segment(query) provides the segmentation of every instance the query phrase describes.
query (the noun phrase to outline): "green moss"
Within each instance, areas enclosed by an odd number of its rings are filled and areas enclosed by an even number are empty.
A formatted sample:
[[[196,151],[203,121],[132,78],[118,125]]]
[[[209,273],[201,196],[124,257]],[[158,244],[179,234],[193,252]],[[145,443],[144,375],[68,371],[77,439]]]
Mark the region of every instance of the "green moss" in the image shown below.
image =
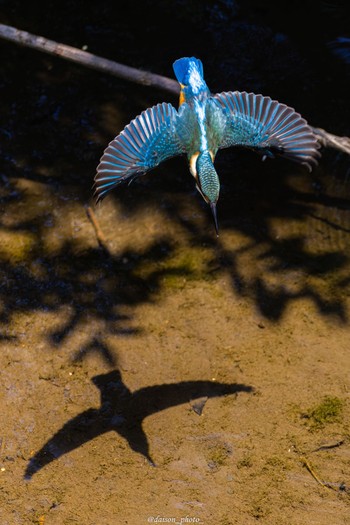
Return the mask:
[[[261,491],[258,489],[251,502],[251,508],[250,513],[256,520],[260,520],[262,518],[266,518],[271,512],[271,488],[265,487]]]
[[[223,443],[218,443],[215,445],[211,445],[207,453],[207,457],[208,463],[212,466],[218,467],[224,465],[228,457],[231,453],[231,448],[227,444]]]
[[[217,272],[213,270],[210,259],[211,255],[207,248],[197,247],[186,247],[175,252],[165,259],[161,260],[157,262],[153,261],[143,261],[135,271],[135,275],[143,279],[149,279],[155,276],[160,277],[164,289],[182,289],[190,281],[211,281],[216,278]]]
[[[326,396],[320,404],[314,407],[307,411],[307,413],[302,415],[304,418],[308,419],[309,423],[314,427],[323,427],[325,424],[334,422],[339,420],[343,410],[344,404],[343,400],[336,397]]]
[[[163,286],[167,289],[172,289],[174,290],[179,289],[183,289],[185,286],[186,282],[186,278],[180,275],[168,274],[163,278],[162,282]]]
[[[209,461],[213,462],[214,463],[219,466],[223,465],[225,462],[227,455],[225,451],[220,447],[214,448],[216,449],[211,450],[209,455],[208,456]]]
[[[253,463],[252,459],[250,455],[246,453],[240,461],[238,461],[237,466],[238,469],[244,468],[248,468],[252,467]]]
[[[207,250],[190,248],[187,250],[183,250],[174,256],[175,257],[168,262],[167,269],[172,270],[178,270],[178,274],[176,277],[184,279],[187,281],[208,280],[213,279],[213,272],[210,272],[208,268],[209,264],[209,254]]]
[[[270,456],[266,461],[266,465],[269,467],[284,469],[286,468],[286,463],[284,460],[277,456]]]

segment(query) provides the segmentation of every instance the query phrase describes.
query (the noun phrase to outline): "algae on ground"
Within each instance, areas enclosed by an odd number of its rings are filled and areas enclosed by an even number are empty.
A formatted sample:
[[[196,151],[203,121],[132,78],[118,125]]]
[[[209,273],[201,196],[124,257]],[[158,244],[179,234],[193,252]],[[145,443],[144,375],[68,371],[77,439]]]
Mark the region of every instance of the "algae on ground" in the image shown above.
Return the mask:
[[[242,459],[240,459],[237,463],[237,467],[238,469],[245,468],[249,468],[253,466],[253,463],[252,458],[249,453],[245,453]]]
[[[150,275],[155,274],[161,276],[163,288],[168,290],[181,289],[190,281],[211,281],[215,279],[216,275],[216,268],[212,269],[211,258],[211,254],[209,249],[205,247],[194,247],[183,247],[179,250],[175,250],[164,259],[157,261],[143,261],[141,265],[137,268],[136,275],[142,279],[149,278]]]
[[[231,446],[227,443],[218,442],[211,444],[208,448],[206,455],[208,464],[211,468],[217,468],[225,464],[227,459],[232,453]]]
[[[310,409],[304,414],[302,416],[308,420],[312,427],[323,427],[325,424],[334,422],[339,421],[344,405],[344,401],[336,397],[326,396],[321,403]]]

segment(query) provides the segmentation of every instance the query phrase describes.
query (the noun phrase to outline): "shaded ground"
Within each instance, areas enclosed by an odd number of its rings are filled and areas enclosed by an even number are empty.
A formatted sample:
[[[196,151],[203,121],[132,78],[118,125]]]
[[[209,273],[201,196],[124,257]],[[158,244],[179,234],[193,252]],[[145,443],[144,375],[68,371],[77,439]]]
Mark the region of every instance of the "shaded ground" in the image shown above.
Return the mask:
[[[247,152],[222,152],[216,164],[223,184],[219,205],[220,238],[216,239],[210,213],[198,196],[182,159],[175,159],[129,187],[119,189],[95,211],[110,246],[110,257],[100,250],[83,205],[91,202],[91,183],[99,156],[110,139],[136,114],[164,97],[2,42],[1,128],[0,333],[1,406],[0,459],[0,524],[144,524],[157,517],[186,522],[210,524],[350,524],[349,334],[350,226],[349,160],[327,151],[312,176],[286,161],[265,162]],[[32,20],[16,1],[2,15],[2,20],[82,47],[87,41],[93,52],[171,76],[170,62],[182,54],[198,54],[208,65],[208,83],[215,89],[239,88],[264,92],[297,107],[313,124],[348,136],[346,76],[332,58],[316,30],[312,46],[302,31],[298,37],[264,6],[234,16],[234,3],[218,3],[204,32],[196,2],[176,13],[163,6],[163,17],[183,23],[184,41],[175,43],[172,24],[163,56],[155,62],[154,26],[148,24],[143,47],[133,48],[131,34],[143,28],[145,12],[138,13],[130,29],[130,12],[113,24],[107,8],[76,17],[80,4],[73,2],[64,32],[47,10]],[[263,66],[256,41],[263,43],[272,60]],[[194,13],[198,16],[194,44],[189,45]],[[227,40],[242,53],[227,53]],[[324,64],[317,59],[317,45],[323,49]],[[328,486],[317,482],[310,470]]]

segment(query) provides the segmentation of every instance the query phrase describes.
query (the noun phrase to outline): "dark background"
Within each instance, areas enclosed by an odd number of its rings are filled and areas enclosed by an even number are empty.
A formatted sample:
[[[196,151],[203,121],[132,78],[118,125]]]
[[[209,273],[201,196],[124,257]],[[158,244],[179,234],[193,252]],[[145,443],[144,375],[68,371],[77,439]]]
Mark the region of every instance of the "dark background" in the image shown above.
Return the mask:
[[[322,2],[303,1],[287,2],[184,1],[170,2],[129,0],[116,2],[48,1],[44,2],[0,1],[0,22],[79,48],[87,46],[88,51],[128,65],[173,77],[172,62],[182,56],[193,55],[203,59],[206,81],[213,92],[238,89],[268,95],[296,108],[312,125],[322,127],[336,134],[350,135],[348,104],[350,65],[345,62],[350,57],[345,50],[342,60],[331,45],[340,36],[347,36],[350,20],[350,8],[346,1]],[[56,167],[54,176],[45,180],[49,184],[71,185],[73,191],[84,199],[88,199],[96,164],[107,142],[113,137],[110,130],[101,129],[100,106],[106,102],[114,104],[121,117],[122,126],[146,107],[163,100],[177,101],[165,93],[137,86],[118,79],[0,40],[1,78],[0,82],[1,134],[1,173],[18,175],[18,163],[21,159],[21,176],[39,177],[35,169],[38,163]],[[194,186],[189,177],[183,177],[177,190],[188,190]],[[230,153],[224,153],[231,163]],[[229,181],[223,176],[225,186]]]

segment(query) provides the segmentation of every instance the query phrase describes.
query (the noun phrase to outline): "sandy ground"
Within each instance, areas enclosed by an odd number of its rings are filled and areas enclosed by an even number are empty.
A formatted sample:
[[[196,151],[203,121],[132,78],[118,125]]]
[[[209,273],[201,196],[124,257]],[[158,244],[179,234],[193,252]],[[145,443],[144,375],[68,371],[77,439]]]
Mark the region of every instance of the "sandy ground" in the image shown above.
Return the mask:
[[[287,166],[291,174],[287,185],[293,197],[275,205],[289,212],[303,201],[319,200],[303,218],[278,218],[273,203],[264,213],[266,230],[258,208],[247,219],[244,202],[233,214],[231,226],[223,216],[220,238],[216,240],[207,208],[199,208],[196,195],[153,194],[154,205],[132,214],[110,199],[95,212],[109,244],[110,255],[101,252],[82,204],[32,181],[16,180],[14,187],[24,198],[8,203],[2,218],[1,273],[3,308],[1,350],[1,524],[134,524],[170,522],[216,524],[350,524],[349,501],[350,480],[349,417],[348,232],[349,212],[340,209],[334,195],[338,182],[333,178],[326,194],[335,206],[326,206],[316,194],[306,175]],[[337,400],[335,413],[317,423],[312,411],[328,396]],[[173,201],[182,218],[182,224],[164,212],[164,202]],[[261,232],[254,241],[248,232],[255,223]],[[136,185],[124,191],[124,195],[145,191]],[[327,486],[317,482],[305,465]],[[34,220],[35,229],[26,228]]]
[[[95,212],[108,244],[108,254],[100,249],[84,206],[91,204],[91,187],[96,165],[105,145],[129,120],[151,105],[169,97],[3,43],[1,47],[0,126],[0,377],[0,525],[141,525],[149,523],[200,523],[204,525],[350,525],[350,347],[349,343],[350,237],[349,161],[344,156],[325,151],[318,168],[311,174],[283,159],[263,163],[253,153],[224,151],[215,163],[223,185],[218,208],[220,236],[217,240],[209,211],[198,195],[183,159],[174,159],[129,187],[117,189]],[[338,134],[348,134],[348,92],[344,78],[320,62],[326,53],[316,49],[320,64],[300,54],[312,39],[291,51],[287,38],[266,28],[231,20],[206,48],[207,33],[201,34],[210,79],[217,88],[259,90],[294,106],[316,124]],[[97,53],[170,76],[172,54],[196,52],[176,40],[156,65],[160,45],[148,30],[142,47],[133,45],[130,17],[126,16],[117,32],[108,22],[83,11],[80,17],[53,18],[47,7],[23,27],[81,46],[87,41]],[[4,22],[19,23],[31,14],[9,3]],[[182,26],[190,18],[178,12]],[[184,27],[191,38],[193,27]],[[142,30],[142,15],[136,20]],[[76,15],[80,5],[72,3]]]

